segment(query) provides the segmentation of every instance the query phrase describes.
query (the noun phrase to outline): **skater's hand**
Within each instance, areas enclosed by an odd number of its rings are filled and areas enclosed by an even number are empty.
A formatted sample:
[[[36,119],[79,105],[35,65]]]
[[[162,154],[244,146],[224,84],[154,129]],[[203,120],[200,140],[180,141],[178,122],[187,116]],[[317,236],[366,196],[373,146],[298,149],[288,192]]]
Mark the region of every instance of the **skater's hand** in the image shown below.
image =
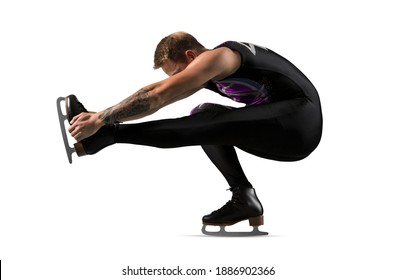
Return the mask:
[[[82,113],[76,116],[71,120],[69,129],[68,129],[72,137],[78,142],[96,133],[104,124],[103,120],[99,118],[97,113],[85,112]]]

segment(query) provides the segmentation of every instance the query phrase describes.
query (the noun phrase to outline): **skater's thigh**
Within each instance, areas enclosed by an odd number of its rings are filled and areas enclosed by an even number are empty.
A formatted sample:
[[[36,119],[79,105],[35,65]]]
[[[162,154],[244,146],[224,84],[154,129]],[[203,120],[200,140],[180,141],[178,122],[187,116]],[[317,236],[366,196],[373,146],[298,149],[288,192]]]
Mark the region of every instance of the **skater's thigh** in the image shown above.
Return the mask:
[[[221,115],[221,118],[225,123],[226,121],[231,122],[260,121],[267,121],[271,124],[270,120],[274,120],[279,118],[285,115],[290,114],[301,109],[306,106],[307,103],[309,103],[308,99],[302,97],[289,100],[280,101],[271,103],[254,106],[248,106],[240,108],[236,108],[227,111]]]
[[[240,129],[245,137],[244,142],[236,146],[249,153],[265,158],[283,161],[293,161],[302,159],[308,156],[317,146],[321,138],[322,126],[321,110],[308,101],[295,100],[295,102],[289,102],[284,107],[284,103],[280,104],[273,104],[276,106],[268,106],[268,110],[264,111],[262,118],[253,122],[255,126],[254,129],[247,129],[241,126]]]

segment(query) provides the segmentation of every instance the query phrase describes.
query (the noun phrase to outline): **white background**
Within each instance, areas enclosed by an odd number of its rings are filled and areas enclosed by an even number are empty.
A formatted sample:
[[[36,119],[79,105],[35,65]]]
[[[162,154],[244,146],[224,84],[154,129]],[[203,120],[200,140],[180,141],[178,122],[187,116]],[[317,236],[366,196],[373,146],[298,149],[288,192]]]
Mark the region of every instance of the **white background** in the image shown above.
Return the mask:
[[[393,176],[394,139],[393,110],[394,21],[390,1],[194,1],[29,1],[7,0],[0,3],[0,124],[1,128],[0,255],[3,279],[171,279],[164,277],[143,277],[121,276],[127,266],[157,268],[165,267],[202,268],[213,271],[208,277],[187,277],[193,279],[226,279],[215,275],[216,266],[273,266],[277,272],[270,279],[393,279],[394,235],[393,222],[394,206],[392,190],[395,186]],[[265,224],[262,228],[271,234],[266,238],[213,238],[201,235],[201,217],[224,204],[230,197],[225,181],[198,147],[165,149],[128,145],[113,146],[94,156],[74,159],[72,166],[67,162],[54,103],[59,96],[76,94],[89,110],[101,110],[113,105],[145,85],[166,77],[161,71],[152,69],[154,48],[162,37],[179,30],[190,32],[209,49],[226,40],[250,41],[273,49],[293,62],[313,81],[321,96],[324,119],[324,130],[321,145],[308,159],[294,163],[282,163],[262,159],[240,152],[239,157],[265,208]],[[184,116],[197,104],[207,101],[229,102],[203,90],[189,99],[165,108],[149,119]],[[244,276],[230,279],[265,279],[263,277]]]

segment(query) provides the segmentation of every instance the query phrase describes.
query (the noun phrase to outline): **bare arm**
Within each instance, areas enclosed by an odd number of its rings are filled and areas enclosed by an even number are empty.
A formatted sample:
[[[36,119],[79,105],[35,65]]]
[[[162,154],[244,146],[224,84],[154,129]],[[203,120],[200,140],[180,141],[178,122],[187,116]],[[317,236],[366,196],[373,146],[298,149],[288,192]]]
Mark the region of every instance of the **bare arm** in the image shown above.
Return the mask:
[[[148,90],[143,88],[138,91],[134,94],[129,97],[118,104],[103,111],[98,115],[99,119],[104,121],[105,124],[111,124],[117,121],[123,121],[128,120],[132,117],[137,117],[139,118],[153,113],[152,106],[150,103]]]
[[[72,136],[79,141],[93,134],[102,126],[106,124],[111,124],[117,121],[126,121],[135,120],[151,114],[163,107],[174,102],[189,96],[203,87],[210,79],[221,79],[231,74],[236,71],[240,64],[240,56],[229,49],[225,48],[222,48],[211,51],[204,52],[193,61],[181,72],[159,82],[144,87],[118,104],[97,113],[83,113],[75,117],[72,121],[69,130]]]

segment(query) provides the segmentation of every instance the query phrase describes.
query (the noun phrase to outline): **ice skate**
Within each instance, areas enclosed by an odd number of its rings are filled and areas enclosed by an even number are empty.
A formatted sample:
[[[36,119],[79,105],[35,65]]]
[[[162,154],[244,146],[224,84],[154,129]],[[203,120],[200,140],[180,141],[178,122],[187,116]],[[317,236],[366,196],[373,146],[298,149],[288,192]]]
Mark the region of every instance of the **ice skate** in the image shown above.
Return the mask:
[[[66,114],[68,122],[70,123],[73,118],[83,112],[89,112],[77,98],[75,95],[70,95],[65,98],[65,100]]]
[[[70,95],[66,97],[59,97],[57,100],[57,108],[60,125],[63,140],[68,159],[68,160],[71,165],[72,161],[72,154],[76,151],[75,147],[71,147],[68,141],[66,128],[65,123],[66,119],[70,123],[73,117],[83,112],[87,112],[84,106],[78,100],[75,95]],[[65,103],[65,110],[66,114],[63,114],[61,106],[62,101]]]
[[[119,124],[118,122],[111,125],[106,125],[102,127],[93,135],[87,138],[86,138],[81,141],[74,144],[74,146],[76,153],[79,157],[87,155],[92,155],[98,152],[104,148],[109,146],[115,143],[115,134],[118,128]]]
[[[57,105],[58,115],[64,143],[69,162],[72,163],[72,155],[74,152],[80,157],[82,156],[96,153],[105,147],[115,143],[114,138],[114,133],[119,123],[118,122],[113,125],[108,125],[104,126],[98,130],[95,134],[81,141],[74,144],[74,147],[71,147],[68,141],[66,128],[65,123],[66,119],[70,123],[73,117],[83,112],[88,112],[81,102],[79,102],[75,95],[70,95],[66,97],[59,97],[57,100]],[[61,104],[64,100],[66,114],[63,114]]]
[[[208,215],[203,217],[203,222],[202,233],[207,235],[220,236],[246,236],[267,235],[268,233],[259,230],[259,226],[264,224],[263,215],[263,208],[253,188],[247,188],[243,189],[237,188],[232,188],[231,191],[233,192],[232,199],[225,204],[224,206]],[[237,232],[226,231],[225,227],[233,225],[244,220],[249,220],[249,224],[253,227],[253,231]],[[208,231],[206,226],[220,226],[220,231]]]

